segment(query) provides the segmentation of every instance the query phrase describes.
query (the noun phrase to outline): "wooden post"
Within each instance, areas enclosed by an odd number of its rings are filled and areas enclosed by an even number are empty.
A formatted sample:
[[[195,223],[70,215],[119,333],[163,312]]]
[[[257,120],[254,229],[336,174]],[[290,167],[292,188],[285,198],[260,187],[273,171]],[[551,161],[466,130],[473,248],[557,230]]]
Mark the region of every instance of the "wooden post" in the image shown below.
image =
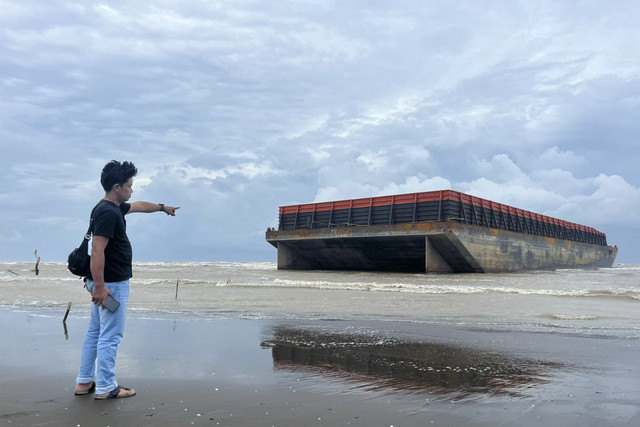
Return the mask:
[[[65,315],[63,319],[63,323],[65,323],[69,314],[71,307],[72,302],[70,301],[68,304]]]
[[[36,275],[39,275],[39,268],[40,258],[37,253],[37,248],[34,253],[35,257],[36,257],[35,272]]]
[[[66,324],[66,321],[70,311],[71,307],[71,300],[68,304],[63,320],[63,324],[65,339],[68,340],[68,332]]]

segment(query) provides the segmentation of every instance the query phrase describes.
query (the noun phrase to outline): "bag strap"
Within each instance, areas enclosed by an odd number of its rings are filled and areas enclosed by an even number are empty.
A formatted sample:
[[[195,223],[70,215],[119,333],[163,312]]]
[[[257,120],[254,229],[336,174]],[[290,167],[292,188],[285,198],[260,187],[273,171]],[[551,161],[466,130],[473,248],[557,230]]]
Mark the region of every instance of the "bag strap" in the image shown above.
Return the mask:
[[[91,238],[91,237],[93,230],[93,223],[94,219],[93,217],[97,204],[92,210],[90,216],[89,228],[88,229],[84,237],[85,240],[89,241]]]
[[[93,227],[93,218],[90,218],[89,228],[88,229],[84,237],[85,240],[90,240],[91,238]]]

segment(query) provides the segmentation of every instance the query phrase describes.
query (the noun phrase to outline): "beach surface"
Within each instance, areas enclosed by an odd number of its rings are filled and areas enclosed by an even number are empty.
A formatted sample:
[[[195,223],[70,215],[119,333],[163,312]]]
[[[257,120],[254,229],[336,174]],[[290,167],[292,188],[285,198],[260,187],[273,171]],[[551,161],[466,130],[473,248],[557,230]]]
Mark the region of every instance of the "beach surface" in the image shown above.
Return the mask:
[[[459,327],[398,322],[304,320],[200,319],[184,315],[153,317],[132,314],[118,358],[118,382],[139,392],[134,398],[96,401],[91,396],[74,396],[74,379],[87,318],[69,316],[66,337],[61,319],[65,313],[35,308],[23,312],[1,311],[2,325],[10,325],[0,348],[3,355],[0,396],[0,423],[19,426],[214,425],[243,426],[323,426],[346,425],[379,426],[458,425],[637,425],[640,390],[637,368],[637,342],[610,340],[605,345],[598,336],[552,336],[535,333],[502,333],[468,325]]]
[[[342,279],[351,289],[306,288],[298,284],[283,291],[280,282],[272,286],[239,280],[242,274],[293,283],[309,275],[283,276],[269,268],[248,274],[241,265],[232,275],[238,287],[224,282],[230,266],[209,273],[220,286],[186,282],[175,298],[175,280],[155,276],[155,290],[144,278],[146,274],[158,276],[141,268],[139,282],[132,282],[132,302],[125,336],[118,355],[117,378],[119,384],[134,388],[138,394],[132,398],[95,401],[92,396],[74,396],[75,381],[90,305],[78,282],[59,282],[56,294],[49,286],[55,275],[44,264],[43,277],[22,280],[28,271],[10,264],[11,273],[0,274],[3,302],[0,313],[4,339],[0,341],[0,426],[166,426],[189,425],[262,426],[491,426],[495,425],[640,426],[640,378],[638,358],[637,300],[609,293],[602,297],[620,304],[618,314],[600,315],[590,296],[583,305],[574,300],[583,294],[552,296],[545,307],[524,310],[524,315],[495,316],[500,307],[490,306],[488,293],[440,294],[378,292],[354,289],[354,277],[371,285],[370,276],[349,276]],[[526,283],[573,279],[561,273],[553,275],[511,276],[521,290]],[[478,295],[490,316],[464,315],[456,312]],[[598,290],[611,272],[579,276],[578,283],[590,277]],[[426,279],[397,276],[371,276],[395,284]],[[464,287],[475,281],[485,287],[489,276],[466,276]],[[548,292],[505,297],[525,299],[523,307]],[[624,277],[635,282],[636,271],[617,271],[616,284]],[[447,287],[457,277],[428,279]],[[66,324],[62,322],[67,306],[65,299],[74,300]],[[360,301],[356,314],[344,310],[344,305]],[[164,266],[175,278],[179,267]],[[441,306],[448,301],[452,306],[448,315]],[[53,298],[64,290],[66,296]]]

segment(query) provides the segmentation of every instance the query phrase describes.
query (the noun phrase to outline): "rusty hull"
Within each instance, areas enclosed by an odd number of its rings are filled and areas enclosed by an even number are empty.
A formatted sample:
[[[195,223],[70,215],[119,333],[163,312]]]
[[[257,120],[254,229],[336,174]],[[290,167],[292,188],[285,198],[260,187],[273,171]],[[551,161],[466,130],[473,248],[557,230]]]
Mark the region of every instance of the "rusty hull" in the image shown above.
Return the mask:
[[[360,226],[288,230],[267,230],[266,240],[278,249],[278,269],[305,270],[344,270],[422,272],[511,272],[527,270],[545,270],[563,268],[599,268],[612,266],[618,251],[617,247],[599,245],[515,232],[461,223],[456,221],[445,221],[373,226]]]

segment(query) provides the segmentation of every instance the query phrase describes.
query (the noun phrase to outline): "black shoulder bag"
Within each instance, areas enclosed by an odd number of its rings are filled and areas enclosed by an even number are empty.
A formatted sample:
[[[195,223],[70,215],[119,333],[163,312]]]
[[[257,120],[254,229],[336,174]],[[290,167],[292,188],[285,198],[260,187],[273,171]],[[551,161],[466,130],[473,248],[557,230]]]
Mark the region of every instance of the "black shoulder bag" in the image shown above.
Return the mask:
[[[73,274],[82,277],[88,276],[90,272],[90,256],[88,253],[88,243],[91,238],[93,223],[93,218],[91,218],[88,230],[84,237],[82,242],[79,247],[73,250],[68,257],[68,269]]]

